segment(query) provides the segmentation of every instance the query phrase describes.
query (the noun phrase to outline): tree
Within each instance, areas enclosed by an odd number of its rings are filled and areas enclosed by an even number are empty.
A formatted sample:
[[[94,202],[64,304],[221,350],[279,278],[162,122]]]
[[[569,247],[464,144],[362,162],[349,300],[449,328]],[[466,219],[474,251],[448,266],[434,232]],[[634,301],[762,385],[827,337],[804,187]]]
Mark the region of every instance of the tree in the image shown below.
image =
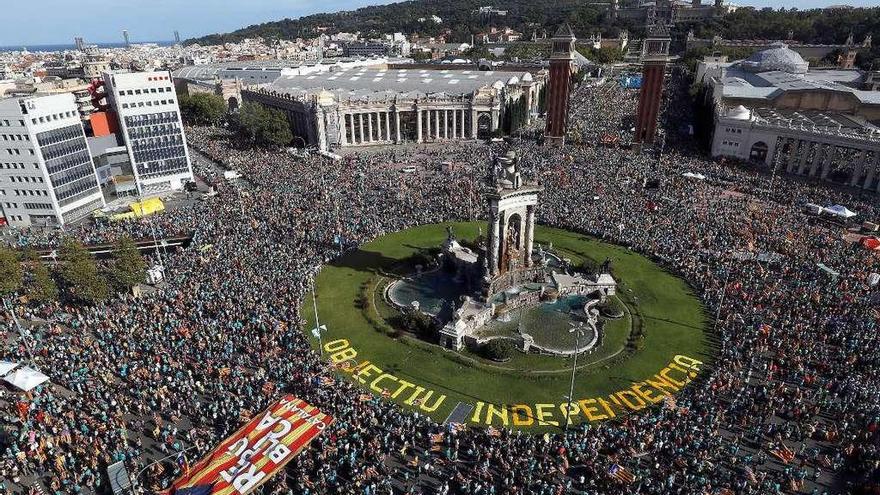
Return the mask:
[[[134,242],[130,237],[126,236],[118,241],[113,257],[113,261],[108,271],[109,278],[115,288],[121,291],[126,291],[130,289],[135,285],[144,281],[146,273],[146,264],[142,256],[138,250]]]
[[[226,113],[227,109],[226,104],[221,96],[216,95],[209,93],[197,93],[190,95],[181,95],[178,100],[182,115],[187,124],[204,125],[217,125]]]
[[[239,133],[252,142],[256,142],[260,132],[261,124],[264,118],[264,107],[258,103],[248,102],[244,102],[240,109],[236,119],[237,127]]]
[[[253,143],[278,147],[286,146],[294,139],[286,115],[279,110],[265,107],[259,103],[245,102],[240,111],[237,118],[237,123],[239,131],[242,135]]]
[[[276,147],[281,147],[289,145],[293,139],[293,135],[286,115],[278,109],[270,108],[266,110],[264,122],[259,139],[264,145],[268,145]]]
[[[21,286],[22,280],[22,272],[19,257],[15,251],[7,247],[0,246],[0,296],[8,295],[18,291]]]
[[[58,296],[58,288],[48,268],[41,260],[37,259],[31,264],[31,277],[27,292],[29,299],[39,303],[47,303],[56,300]]]
[[[109,293],[109,289],[106,279],[102,277],[92,256],[79,241],[72,238],[66,238],[62,244],[60,251],[61,267],[61,277],[64,283],[66,292],[71,299],[89,304],[105,300]]]
[[[507,361],[512,357],[514,350],[514,346],[509,340],[503,339],[494,339],[485,344],[484,351],[486,357],[495,361]]]

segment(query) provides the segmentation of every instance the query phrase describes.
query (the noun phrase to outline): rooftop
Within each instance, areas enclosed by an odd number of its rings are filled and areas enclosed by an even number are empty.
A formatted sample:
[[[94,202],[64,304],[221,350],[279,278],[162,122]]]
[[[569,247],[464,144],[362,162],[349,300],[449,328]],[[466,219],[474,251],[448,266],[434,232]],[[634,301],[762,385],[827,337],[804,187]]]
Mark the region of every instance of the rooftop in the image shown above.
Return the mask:
[[[431,94],[443,94],[451,96],[470,94],[480,88],[499,83],[503,88],[507,83],[516,84],[519,78],[512,77],[510,72],[467,70],[390,69],[371,67],[357,67],[329,72],[298,75],[284,75],[262,88],[292,95],[314,94],[324,91],[332,92],[338,99],[355,98],[372,98],[391,97],[401,94],[414,97]]]

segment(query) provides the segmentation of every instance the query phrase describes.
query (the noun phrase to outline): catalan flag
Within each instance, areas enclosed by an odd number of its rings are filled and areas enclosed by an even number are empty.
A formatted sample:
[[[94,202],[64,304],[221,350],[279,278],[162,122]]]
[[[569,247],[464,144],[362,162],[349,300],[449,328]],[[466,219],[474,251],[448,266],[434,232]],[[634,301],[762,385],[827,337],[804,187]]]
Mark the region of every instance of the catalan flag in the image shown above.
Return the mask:
[[[332,423],[333,418],[321,412],[313,406],[289,394],[282,397],[267,409],[257,414],[236,432],[217,446],[171,485],[171,493],[178,495],[248,495],[281,469],[311,441]],[[271,434],[273,441],[266,441]]]
[[[620,482],[625,484],[629,484],[633,483],[636,479],[635,475],[629,471],[625,468],[616,463],[611,465],[608,471],[609,476],[614,479]]]
[[[793,460],[795,456],[794,452],[789,449],[788,447],[781,443],[779,448],[771,450],[770,453],[781,461],[782,463],[787,464]]]

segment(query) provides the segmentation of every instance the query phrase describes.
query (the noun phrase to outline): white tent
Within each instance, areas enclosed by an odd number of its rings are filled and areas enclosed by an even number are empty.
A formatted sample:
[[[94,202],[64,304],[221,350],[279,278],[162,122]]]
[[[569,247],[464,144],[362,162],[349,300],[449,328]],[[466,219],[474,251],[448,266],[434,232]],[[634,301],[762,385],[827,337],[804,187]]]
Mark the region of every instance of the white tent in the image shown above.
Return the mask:
[[[681,175],[684,177],[691,178],[701,180],[705,180],[706,176],[702,174],[689,172],[686,172]]]
[[[37,386],[48,381],[49,377],[37,370],[26,366],[23,366],[4,377],[3,379],[14,386],[26,392],[31,390]]]
[[[0,360],[0,376],[4,376],[8,374],[12,370],[18,366],[18,363],[8,361],[4,361]]]
[[[842,205],[831,205],[833,206],[826,207],[825,211],[836,216],[846,219],[853,217],[857,215],[857,213],[853,212],[844,206]]]

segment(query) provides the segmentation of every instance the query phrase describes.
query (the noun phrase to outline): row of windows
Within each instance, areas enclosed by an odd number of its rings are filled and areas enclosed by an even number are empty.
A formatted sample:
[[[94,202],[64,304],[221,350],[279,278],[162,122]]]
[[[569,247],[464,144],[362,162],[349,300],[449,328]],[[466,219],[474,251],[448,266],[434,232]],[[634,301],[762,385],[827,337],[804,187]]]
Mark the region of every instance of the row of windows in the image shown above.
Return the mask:
[[[183,146],[178,146],[166,147],[143,150],[134,150],[133,152],[136,163],[141,164],[152,161],[163,160],[185,157],[185,151]]]
[[[94,175],[92,175],[64,185],[55,189],[55,193],[60,205],[65,205],[74,202],[82,197],[90,194],[98,190],[98,185]]]
[[[136,127],[130,128],[129,136],[132,140],[171,135],[180,135],[181,133],[180,129],[177,123],[173,123]]]
[[[90,170],[93,166],[91,158],[87,152],[83,151],[78,153],[66,156],[47,162],[47,170],[54,183],[54,176],[59,173],[75,167],[86,167]]]
[[[726,141],[726,140],[722,142],[722,145],[727,146],[735,147],[739,147],[741,143],[732,141]]]
[[[185,158],[175,158],[157,162],[151,162],[138,165],[138,172],[141,178],[148,178],[175,174],[180,173],[188,172],[188,166]]]
[[[124,103],[121,105],[123,109],[141,107],[145,106],[150,107],[154,105],[158,106],[161,105],[173,104],[176,102],[172,99],[173,100],[156,100],[143,102],[131,103],[132,104]]]
[[[57,114],[53,114],[36,118],[31,119],[33,124],[42,123],[47,123],[52,121],[56,121],[60,119],[73,117],[76,113],[72,111],[68,111]]]
[[[12,126],[12,125],[9,120],[2,120],[4,121],[0,122],[0,127],[4,126],[8,127]],[[24,120],[18,120],[18,126],[22,126],[22,128],[25,124]]]
[[[52,204],[48,203],[24,203],[25,208],[28,209],[33,210],[37,210],[42,209],[49,210],[53,209],[53,208]]]
[[[77,141],[71,141],[48,146],[42,149],[44,158],[47,162],[58,158],[77,153],[89,153],[84,140],[81,139]]]
[[[26,134],[1,134],[3,141],[30,141],[30,136]]]
[[[132,149],[135,151],[140,151],[163,148],[180,145],[181,147],[183,144],[183,139],[181,135],[177,134],[176,135],[155,137],[137,140],[132,142]]]
[[[139,127],[151,125],[164,124],[176,122],[178,121],[178,115],[176,111],[171,111],[167,112],[159,112],[151,114],[137,115],[125,117],[125,122],[127,127]]]
[[[57,187],[89,176],[94,177],[94,173],[90,163],[80,163],[74,165],[51,176],[53,186],[57,188]]]
[[[22,170],[26,168],[26,163],[22,162],[4,162],[0,164],[0,169],[22,169]],[[39,163],[32,163],[34,169],[39,169]]]
[[[20,156],[22,150],[20,149],[6,149],[7,154],[12,155],[16,155]],[[35,153],[33,149],[29,149],[26,151],[28,151],[30,155],[34,155]]]
[[[735,134],[742,134],[742,129],[734,128],[725,128],[725,132]]]
[[[71,125],[62,128],[41,132],[37,135],[37,140],[41,147],[77,138],[78,137],[82,137],[83,135],[80,125]]]
[[[49,195],[47,190],[25,190],[15,189],[11,191],[14,193],[14,196],[39,196],[48,197]],[[1,195],[6,196],[6,190],[0,190]]]
[[[9,176],[9,181],[15,183],[15,182],[22,183],[43,183],[44,181],[43,177],[18,176]]]
[[[145,94],[154,93],[152,94],[159,93],[172,92],[172,88],[170,87],[149,88],[149,90],[145,88],[143,89],[125,90],[121,90],[117,93],[121,96],[126,95],[130,96],[135,95]]]

